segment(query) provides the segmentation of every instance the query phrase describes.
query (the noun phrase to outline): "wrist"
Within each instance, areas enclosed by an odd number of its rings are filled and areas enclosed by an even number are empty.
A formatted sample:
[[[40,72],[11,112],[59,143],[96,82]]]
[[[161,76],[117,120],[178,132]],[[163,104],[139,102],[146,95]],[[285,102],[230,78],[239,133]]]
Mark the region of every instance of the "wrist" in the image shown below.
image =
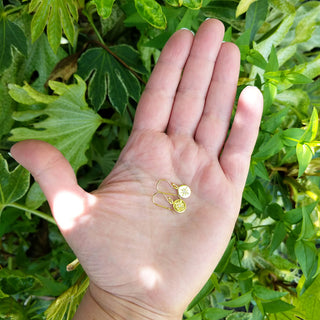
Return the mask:
[[[136,303],[128,301],[105,291],[97,287],[91,283],[73,319],[76,320],[86,320],[91,319],[100,320],[128,320],[126,319],[135,320],[181,320],[183,316],[173,315],[169,315],[145,306],[141,306]]]

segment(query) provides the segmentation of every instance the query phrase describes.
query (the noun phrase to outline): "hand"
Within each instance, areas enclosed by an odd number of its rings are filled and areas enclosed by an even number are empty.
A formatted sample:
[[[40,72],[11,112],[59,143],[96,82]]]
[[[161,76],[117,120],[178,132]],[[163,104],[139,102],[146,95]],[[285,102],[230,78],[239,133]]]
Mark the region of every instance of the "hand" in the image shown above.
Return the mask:
[[[39,183],[47,198],[54,216],[63,235],[79,259],[90,279],[90,296],[111,319],[141,319],[145,316],[154,319],[179,319],[188,304],[205,283],[219,261],[229,241],[239,211],[242,193],[248,170],[252,151],[256,140],[263,105],[261,93],[254,87],[247,87],[240,96],[235,116],[229,136],[227,135],[237,87],[240,57],[238,48],[230,43],[222,43],[224,32],[223,24],[216,20],[207,20],[200,27],[195,37],[188,30],[181,30],[175,33],[167,43],[144,91],[137,110],[132,133],[113,170],[96,191],[90,194],[81,189],[68,162],[54,147],[39,141],[25,141],[14,145],[11,152],[15,159],[28,169]],[[178,214],[155,205],[152,201],[158,179],[166,179],[177,184],[186,184],[192,188],[192,196],[186,200],[188,208],[184,214]],[[139,315],[132,315],[137,308]]]

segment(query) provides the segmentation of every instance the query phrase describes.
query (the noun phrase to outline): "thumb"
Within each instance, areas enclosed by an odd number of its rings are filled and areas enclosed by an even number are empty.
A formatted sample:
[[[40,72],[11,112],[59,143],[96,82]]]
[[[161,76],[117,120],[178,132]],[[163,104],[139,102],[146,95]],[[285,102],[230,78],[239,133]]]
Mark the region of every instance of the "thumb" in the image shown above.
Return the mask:
[[[38,182],[48,201],[53,214],[58,226],[62,232],[66,232],[74,226],[78,219],[84,212],[85,206],[89,195],[83,189],[78,186],[75,174],[71,166],[65,157],[54,147],[46,142],[35,140],[25,140],[14,145],[11,149],[11,153],[14,159],[33,174],[34,179]]]

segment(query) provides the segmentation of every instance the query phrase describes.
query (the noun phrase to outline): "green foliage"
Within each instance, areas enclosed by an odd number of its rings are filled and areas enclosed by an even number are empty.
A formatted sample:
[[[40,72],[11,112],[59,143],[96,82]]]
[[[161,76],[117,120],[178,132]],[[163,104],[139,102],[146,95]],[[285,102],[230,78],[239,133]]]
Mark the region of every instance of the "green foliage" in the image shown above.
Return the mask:
[[[95,189],[112,168],[129,136],[136,106],[143,88],[164,44],[176,30],[185,27],[195,31],[206,18],[218,18],[226,25],[225,40],[236,43],[241,51],[241,67],[238,95],[245,85],[257,85],[264,95],[264,113],[243,196],[240,214],[227,250],[206,284],[185,311],[184,318],[192,320],[239,319],[243,320],[284,319],[300,319],[317,320],[320,306],[319,211],[320,183],[319,137],[320,79],[320,1],[242,0],[238,1],[182,0],[104,0],[43,0],[21,1],[0,1],[0,94],[0,237],[0,319],[71,319],[89,283],[80,267],[69,273],[65,268],[75,257],[58,231],[38,185],[31,180],[27,171],[17,165],[7,154],[13,142],[31,138],[45,140],[58,147],[71,163],[81,185],[88,190]]]

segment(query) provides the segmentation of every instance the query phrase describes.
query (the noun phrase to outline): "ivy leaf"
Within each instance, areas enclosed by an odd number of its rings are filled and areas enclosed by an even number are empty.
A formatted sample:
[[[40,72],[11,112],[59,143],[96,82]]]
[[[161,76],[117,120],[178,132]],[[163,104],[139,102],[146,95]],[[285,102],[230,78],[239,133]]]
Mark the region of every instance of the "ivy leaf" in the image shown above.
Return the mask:
[[[12,61],[12,48],[14,47],[18,50],[24,55],[27,55],[27,45],[26,38],[23,31],[21,30],[19,26],[7,19],[5,12],[0,15],[0,44],[1,42],[0,49],[0,74],[4,70],[9,67]]]
[[[79,76],[76,76],[77,83],[68,85],[53,81],[49,81],[49,85],[56,95],[49,96],[39,93],[26,84],[23,88],[16,85],[10,85],[10,94],[17,102],[32,104],[32,100],[38,103],[44,103],[48,105],[42,110],[29,110],[15,113],[14,118],[18,121],[24,121],[25,118],[48,117],[41,121],[33,123],[31,128],[22,127],[16,128],[11,131],[12,135],[10,141],[19,141],[29,139],[36,139],[45,141],[53,145],[61,151],[71,164],[75,172],[81,166],[87,162],[85,153],[89,146],[92,137],[97,128],[102,122],[102,118],[92,110],[88,106],[85,100],[86,84]],[[24,101],[24,95],[21,95],[21,91],[31,99],[30,101]]]
[[[98,13],[103,19],[105,19],[109,17],[112,11],[112,7],[115,0],[93,0],[93,3],[96,5]]]
[[[135,6],[137,11],[141,17],[145,20],[151,25],[156,28],[163,30],[167,27],[167,22],[165,14],[163,13],[161,5],[154,0],[135,0]]]
[[[140,94],[140,90],[141,90],[139,82],[133,74],[123,66],[110,54],[105,50],[101,48],[93,48],[86,51],[81,57],[78,62],[78,74],[85,79],[90,78],[88,89],[88,96],[96,110],[99,110],[105,99],[106,94],[108,94],[111,103],[118,112],[122,113],[128,103],[129,97],[132,97],[136,101],[138,101]]]
[[[28,171],[21,166],[17,166],[13,171],[9,171],[7,162],[0,153],[0,217],[4,208],[8,205],[18,200],[25,195],[28,189],[30,176]]]
[[[48,39],[51,47],[56,52],[60,44],[62,32],[62,28],[71,45],[73,45],[75,37],[75,33],[74,22],[78,20],[78,10],[77,1],[73,0],[32,0],[29,6],[29,12],[35,12],[31,22],[31,37],[33,42],[41,35],[46,25],[47,25],[47,29]]]

